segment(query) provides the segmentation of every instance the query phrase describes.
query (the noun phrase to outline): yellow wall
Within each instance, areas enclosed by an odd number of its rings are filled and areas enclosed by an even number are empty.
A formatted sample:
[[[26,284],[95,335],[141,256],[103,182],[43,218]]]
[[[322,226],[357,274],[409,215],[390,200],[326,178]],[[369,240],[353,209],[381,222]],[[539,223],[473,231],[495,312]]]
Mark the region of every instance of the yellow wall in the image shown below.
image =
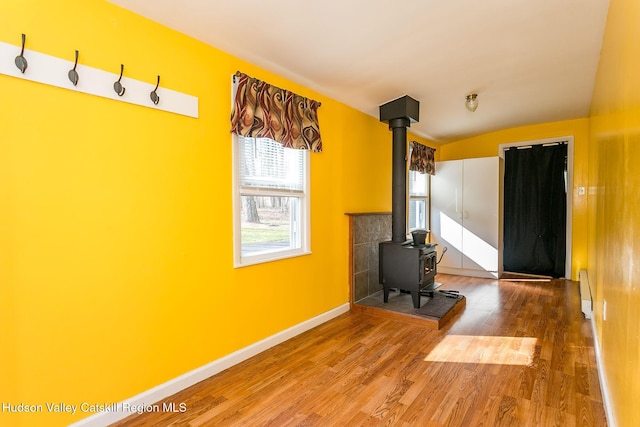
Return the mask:
[[[640,391],[640,204],[638,197],[640,193],[640,169],[637,164],[640,154],[640,40],[640,3],[635,0],[611,0],[590,115],[589,186],[588,210],[589,250],[589,278],[595,293],[595,314],[596,328],[612,405],[612,413],[619,427],[640,426],[640,412],[637,401]],[[607,304],[606,321],[603,316],[603,301]]]
[[[0,303],[0,402],[34,404],[122,401],[262,339],[348,302],[348,220],[344,212],[389,211],[391,203],[391,134],[385,124],[301,86],[101,0],[44,2],[36,0],[4,0],[0,9],[0,41],[19,45],[21,32],[27,34],[27,48],[69,60],[78,48],[82,64],[116,73],[123,62],[128,77],[149,82],[162,75],[162,86],[199,97],[199,120],[0,75]],[[237,70],[323,102],[318,112],[325,152],[311,154],[311,255],[238,269],[233,269],[231,137],[229,131],[231,76]],[[92,414],[61,415],[44,412],[40,414],[0,414],[0,425],[64,425]]]
[[[587,187],[587,176],[589,133],[589,122],[587,118],[518,127],[494,132],[440,146],[440,160],[498,156],[498,145],[503,144],[567,136],[574,136],[574,155],[572,205],[572,261],[571,276],[572,280],[578,280],[578,271],[587,267],[587,198],[578,194],[578,187]]]

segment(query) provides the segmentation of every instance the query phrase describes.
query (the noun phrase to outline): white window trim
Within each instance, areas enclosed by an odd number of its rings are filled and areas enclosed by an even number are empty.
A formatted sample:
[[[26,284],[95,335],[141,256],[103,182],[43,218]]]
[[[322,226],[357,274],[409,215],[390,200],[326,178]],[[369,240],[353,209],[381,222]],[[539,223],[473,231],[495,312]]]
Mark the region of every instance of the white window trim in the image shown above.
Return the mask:
[[[304,193],[300,198],[300,217],[301,223],[300,248],[282,250],[246,256],[242,256],[241,227],[241,195],[280,196],[289,197],[296,194],[286,190],[270,190],[258,189],[242,192],[240,190],[239,170],[237,163],[239,155],[238,150],[237,136],[232,133],[233,189],[234,254],[234,267],[237,268],[311,254],[310,235],[310,156],[308,150],[304,150],[303,160],[304,164]]]

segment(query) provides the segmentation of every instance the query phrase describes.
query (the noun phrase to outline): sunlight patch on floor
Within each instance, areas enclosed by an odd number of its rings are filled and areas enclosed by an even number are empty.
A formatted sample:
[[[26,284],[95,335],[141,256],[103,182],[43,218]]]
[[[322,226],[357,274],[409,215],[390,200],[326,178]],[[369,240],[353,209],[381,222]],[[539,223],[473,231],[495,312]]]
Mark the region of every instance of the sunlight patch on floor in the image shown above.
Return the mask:
[[[435,347],[424,360],[434,362],[466,363],[512,365],[532,365],[537,338],[525,337],[483,336],[451,335],[447,335]]]

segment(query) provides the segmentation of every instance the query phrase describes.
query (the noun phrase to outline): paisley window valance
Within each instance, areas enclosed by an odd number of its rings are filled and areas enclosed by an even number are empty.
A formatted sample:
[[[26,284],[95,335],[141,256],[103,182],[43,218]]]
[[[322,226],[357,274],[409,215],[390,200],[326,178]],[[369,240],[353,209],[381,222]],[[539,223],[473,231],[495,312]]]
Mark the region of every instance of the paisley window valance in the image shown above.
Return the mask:
[[[425,174],[435,175],[435,149],[421,144],[416,141],[411,141],[410,144],[411,155],[409,165],[410,170]]]
[[[298,149],[307,149],[316,152],[322,152],[322,144],[317,116],[317,112],[320,102],[309,99],[287,90],[281,89],[237,71],[234,77],[234,100],[231,118],[231,131],[241,136],[257,138],[269,138],[280,143],[286,147]]]

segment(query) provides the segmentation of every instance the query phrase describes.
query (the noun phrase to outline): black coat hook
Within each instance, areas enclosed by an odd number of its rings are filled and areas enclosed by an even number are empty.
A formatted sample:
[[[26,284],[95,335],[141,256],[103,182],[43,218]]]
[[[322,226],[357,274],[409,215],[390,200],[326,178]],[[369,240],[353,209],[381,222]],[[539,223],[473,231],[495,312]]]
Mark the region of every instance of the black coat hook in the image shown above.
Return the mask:
[[[158,74],[157,79],[157,83],[155,89],[150,93],[150,97],[154,105],[156,105],[159,103],[160,99],[160,98],[157,93],[160,81],[160,77]]]
[[[123,74],[124,68],[124,64],[121,64],[121,68],[120,75],[119,79],[115,82],[113,86],[115,91],[118,96],[123,96],[126,90],[121,83],[121,81]]]
[[[28,66],[28,62],[24,56],[24,52],[26,40],[26,35],[22,33],[22,47],[20,55],[15,58],[15,64],[19,70],[24,74]]]
[[[78,63],[79,51],[75,49],[75,61],[73,69],[71,69],[68,73],[68,77],[69,79],[73,84],[75,86],[77,85],[79,80],[79,76],[76,70],[76,68]]]

